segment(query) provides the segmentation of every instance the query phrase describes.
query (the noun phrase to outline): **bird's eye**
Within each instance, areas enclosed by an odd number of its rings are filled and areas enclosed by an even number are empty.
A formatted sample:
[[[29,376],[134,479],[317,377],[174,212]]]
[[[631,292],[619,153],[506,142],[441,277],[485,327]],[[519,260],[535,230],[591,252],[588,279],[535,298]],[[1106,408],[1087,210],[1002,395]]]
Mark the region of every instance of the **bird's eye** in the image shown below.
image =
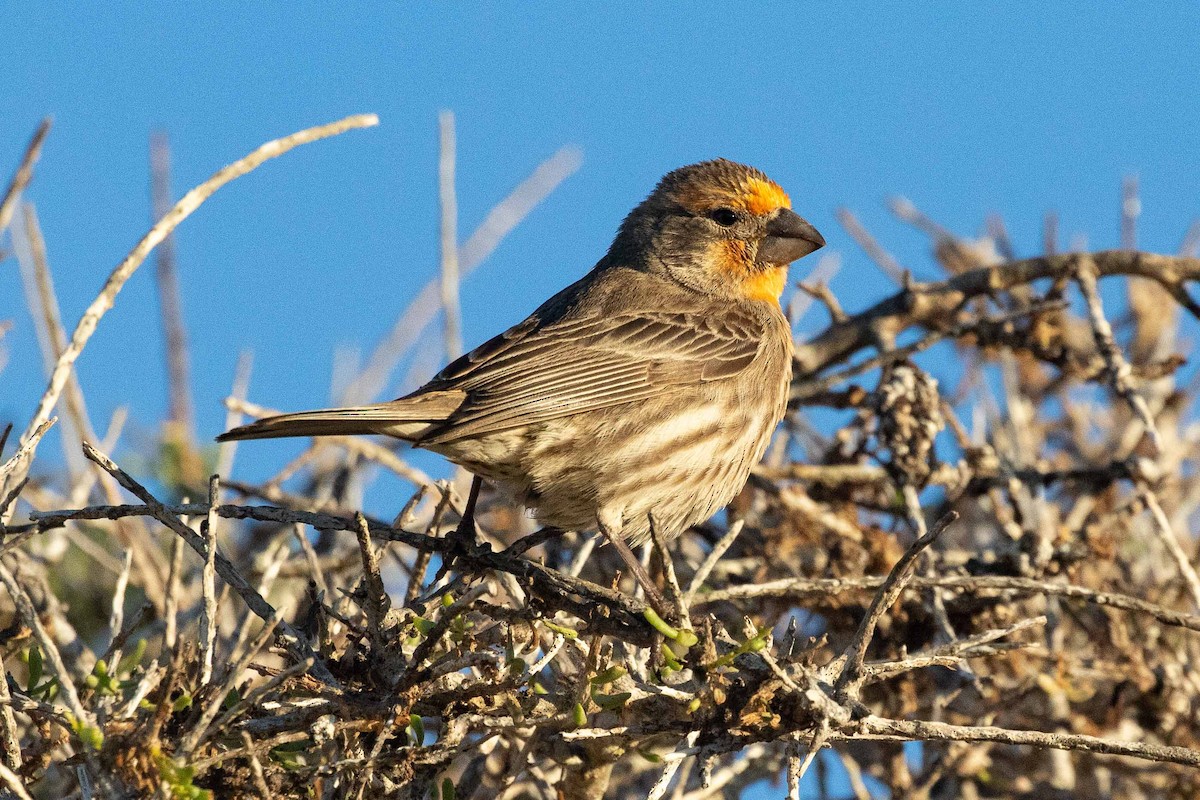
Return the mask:
[[[713,220],[720,225],[725,227],[729,227],[735,224],[738,220],[738,216],[736,212],[729,208],[721,207],[712,211],[710,215]]]

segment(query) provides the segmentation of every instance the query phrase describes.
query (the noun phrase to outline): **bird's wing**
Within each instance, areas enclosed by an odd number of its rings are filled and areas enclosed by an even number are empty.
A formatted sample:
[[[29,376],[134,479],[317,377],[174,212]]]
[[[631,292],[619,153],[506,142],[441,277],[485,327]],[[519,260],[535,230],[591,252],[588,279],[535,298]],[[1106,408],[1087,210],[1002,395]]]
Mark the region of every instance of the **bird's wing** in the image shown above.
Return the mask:
[[[442,424],[435,426],[418,443],[437,443],[494,432],[630,402],[654,396],[667,387],[694,384],[736,375],[756,358],[763,336],[764,321],[758,314],[725,308],[720,313],[658,311],[611,313],[599,308],[591,312],[568,313],[553,322],[543,322],[536,315],[452,364],[430,383],[427,389],[465,391],[465,402]]]

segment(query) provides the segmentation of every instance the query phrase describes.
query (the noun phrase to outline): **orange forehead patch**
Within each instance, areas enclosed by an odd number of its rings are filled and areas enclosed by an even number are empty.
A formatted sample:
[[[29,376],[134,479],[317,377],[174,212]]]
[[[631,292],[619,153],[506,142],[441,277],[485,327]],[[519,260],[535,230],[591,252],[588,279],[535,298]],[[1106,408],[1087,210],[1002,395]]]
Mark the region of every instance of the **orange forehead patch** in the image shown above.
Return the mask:
[[[790,198],[783,189],[773,182],[755,178],[749,178],[746,182],[745,205],[747,210],[756,215],[766,214],[780,208],[791,208]]]
[[[770,214],[780,208],[791,208],[790,198],[782,188],[770,180],[754,177],[747,177],[740,181],[740,185],[735,189],[730,186],[715,187],[703,185],[689,185],[676,190],[675,197],[676,201],[694,212],[704,212],[721,207],[728,207],[758,215]]]

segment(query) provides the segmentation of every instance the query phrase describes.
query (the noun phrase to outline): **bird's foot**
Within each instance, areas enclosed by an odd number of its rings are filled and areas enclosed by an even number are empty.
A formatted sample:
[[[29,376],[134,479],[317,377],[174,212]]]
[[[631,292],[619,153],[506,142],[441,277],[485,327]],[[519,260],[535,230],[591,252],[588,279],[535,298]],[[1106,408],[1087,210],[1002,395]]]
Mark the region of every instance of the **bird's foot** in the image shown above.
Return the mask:
[[[442,563],[435,578],[435,584],[451,570],[454,564],[459,558],[473,554],[479,547],[475,518],[475,510],[482,481],[477,476],[473,478],[467,501],[458,525],[443,537],[445,544],[441,551]]]

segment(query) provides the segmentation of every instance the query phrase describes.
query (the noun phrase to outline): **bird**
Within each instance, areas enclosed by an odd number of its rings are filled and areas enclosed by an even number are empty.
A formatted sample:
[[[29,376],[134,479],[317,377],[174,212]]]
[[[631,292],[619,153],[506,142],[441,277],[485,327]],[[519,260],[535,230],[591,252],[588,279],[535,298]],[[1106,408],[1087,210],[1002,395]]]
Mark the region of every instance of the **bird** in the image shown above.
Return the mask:
[[[779,304],[790,263],[825,246],[821,233],[792,209],[788,194],[761,170],[723,158],[680,167],[666,174],[647,197],[625,217],[605,255],[583,277],[550,298],[525,319],[449,364],[425,385],[391,402],[275,415],[221,434],[219,441],[288,437],[369,434],[387,435],[440,454],[475,475],[474,495],[482,478],[527,508],[541,525],[564,531],[599,531],[625,552],[658,534],[668,541],[715,514],[740,492],[785,413],[791,375],[793,346],[790,326]]]

